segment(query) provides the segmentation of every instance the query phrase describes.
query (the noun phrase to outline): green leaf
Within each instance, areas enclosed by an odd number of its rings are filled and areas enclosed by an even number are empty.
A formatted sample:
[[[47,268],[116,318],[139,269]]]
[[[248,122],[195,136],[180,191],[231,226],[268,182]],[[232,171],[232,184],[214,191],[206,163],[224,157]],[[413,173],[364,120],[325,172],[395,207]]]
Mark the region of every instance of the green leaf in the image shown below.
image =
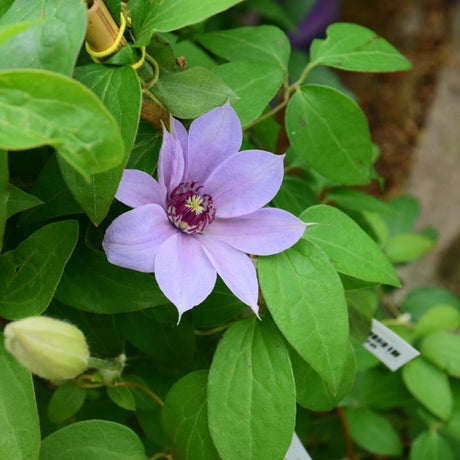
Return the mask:
[[[324,205],[318,205],[308,209],[299,217],[306,222],[318,224],[309,226],[304,234],[303,238],[308,239],[322,248],[329,257],[337,270],[341,273],[367,281],[381,283],[399,287],[400,283],[397,275],[389,261],[370,237],[347,215],[335,208]]]
[[[28,210],[21,215],[19,221],[19,226],[24,226],[51,219],[57,217],[83,213],[83,211],[72,195],[64,182],[61,174],[56,156],[52,155],[42,169],[31,190],[34,196],[38,197],[43,203],[41,205]]]
[[[176,56],[184,56],[186,60],[188,67],[199,66],[206,67],[212,69],[217,65],[213,58],[204,50],[199,45],[194,42],[190,40],[186,40],[174,41],[174,39],[177,40],[177,36],[172,34],[168,34],[168,39],[171,43],[173,47]]]
[[[174,456],[177,460],[217,460],[219,456],[212,441],[208,426],[207,403],[207,389],[208,371],[196,371],[185,376],[174,385],[169,392],[162,410],[162,421],[164,429],[172,441]]]
[[[337,405],[350,390],[353,384],[356,370],[356,363],[353,351],[349,346],[349,351],[340,381],[336,393],[332,393],[327,384],[309,364],[305,362],[296,351],[290,348],[290,355],[293,368],[296,385],[296,397],[298,404],[312,411],[330,411]]]
[[[132,430],[125,426],[114,422],[98,420],[88,420],[69,425],[51,434],[43,440],[40,452],[40,460],[89,460],[145,460],[146,456],[143,444],[136,434]]]
[[[142,98],[141,90],[137,74],[130,66],[118,67],[109,67],[96,64],[76,68],[74,75],[75,78],[93,91],[105,105],[118,124],[125,147],[124,156],[120,165],[107,171],[91,176],[89,183],[78,174],[62,160],[60,164],[63,177],[76,199],[95,225],[99,224],[107,214],[121,178],[126,163],[132,148],[136,133],[139,120]]]
[[[345,70],[372,72],[388,72],[411,69],[411,63],[403,56],[388,42],[371,30],[357,24],[337,23],[328,27],[326,31],[327,39],[315,39],[310,48],[311,60],[314,65],[326,65]]]
[[[83,333],[93,356],[102,356],[104,357],[117,356],[124,351],[124,344],[115,323],[115,316],[111,315],[103,315],[81,311],[62,304],[54,299],[46,312],[47,315],[61,320],[65,320],[78,327]]]
[[[452,394],[447,375],[442,371],[437,368],[421,357],[418,357],[404,366],[402,372],[404,383],[413,396],[424,406],[434,414],[443,420],[447,420],[451,414],[452,408]]]
[[[416,234],[398,234],[391,238],[386,244],[385,251],[391,261],[396,264],[410,262],[424,255],[432,249],[435,243],[432,239]]]
[[[2,110],[2,122],[0,126],[0,148],[12,150],[21,150],[46,145],[54,146],[60,158],[85,177],[95,173],[105,171],[120,164],[124,154],[123,142],[116,122],[98,99],[84,86],[72,79],[46,71],[30,70],[0,72],[0,106]]]
[[[254,317],[237,323],[229,328],[220,342],[214,355],[208,382],[208,405],[209,427],[213,441],[221,457],[227,460],[239,460],[243,458],[249,460],[282,458],[291,443],[295,422],[295,385],[287,348],[280,334],[270,321],[264,320],[260,323]]]
[[[107,387],[107,393],[110,399],[116,404],[120,407],[129,411],[134,411],[136,408],[135,400],[133,395],[129,387],[121,386],[116,386],[114,387]]]
[[[341,188],[334,188],[328,192],[325,199],[334,203],[343,208],[361,212],[366,211],[385,214],[396,214],[396,211],[388,204],[368,194],[358,190]]]
[[[243,126],[257,118],[277,93],[284,80],[284,70],[267,63],[254,61],[236,61],[224,64],[213,69],[217,76],[221,78],[224,83],[230,87],[239,98],[233,105],[234,108],[238,115]]]
[[[0,19],[0,26],[18,25],[18,21],[24,21],[36,23],[34,26],[13,37],[0,47],[0,69],[31,68],[49,70],[71,76],[73,68],[85,35],[87,9],[85,3],[77,1],[45,0],[39,2],[24,0],[16,0]]]
[[[126,167],[129,169],[137,169],[146,172],[151,175],[153,175],[157,165],[160,147],[162,138],[159,135],[158,131],[151,125],[142,121],[138,127],[135,142]]]
[[[359,446],[373,453],[382,455],[395,456],[402,455],[402,446],[398,434],[394,428],[386,418],[366,408],[361,408],[357,409],[346,409],[346,418],[351,437]]]
[[[121,315],[116,318],[118,328],[123,337],[137,348],[154,359],[155,365],[159,367],[164,374],[182,374],[193,369],[195,353],[195,337],[192,323],[183,319],[178,326],[170,326],[158,323],[151,318],[147,312],[136,312],[123,315]]]
[[[211,294],[199,305],[193,308],[193,316],[195,327],[204,329],[216,327],[228,322],[237,316],[248,307],[240,301],[227,287],[219,277]]]
[[[284,209],[296,215],[300,214],[307,208],[319,203],[317,196],[309,186],[307,182],[300,178],[285,175],[281,187],[273,201],[276,207]]]
[[[10,184],[8,197],[7,208],[8,218],[15,214],[34,207],[39,205],[43,203],[40,199],[33,195],[27,193],[22,190],[21,189]]]
[[[0,315],[9,319],[17,319],[42,313],[48,306],[53,296],[66,264],[72,253],[78,238],[78,225],[76,221],[69,220],[50,224],[36,231],[16,248],[0,256]]]
[[[54,423],[58,424],[63,422],[78,412],[84,404],[86,394],[85,390],[79,387],[76,381],[71,381],[60,386],[53,392],[48,405],[48,418]]]
[[[394,198],[386,203],[396,212],[393,214],[383,216],[386,221],[392,236],[402,233],[411,233],[420,213],[420,205],[418,200],[414,197],[402,195]]]
[[[363,185],[369,183],[372,177],[372,145],[367,120],[360,108],[352,99],[329,87],[317,85],[305,85],[297,90],[288,105],[286,113],[286,125],[289,138],[295,151],[316,170],[329,179],[347,185]]]
[[[282,69],[286,72],[288,64],[290,52],[290,46],[289,41],[284,32],[275,26],[267,25],[253,27],[244,27],[198,35],[195,38],[200,44],[218,56],[230,61],[234,61],[247,60],[264,62]]]
[[[9,179],[8,160],[8,156],[6,151],[0,150],[0,255],[2,250],[3,244],[3,239],[6,223],[8,216],[8,210],[9,190],[10,190],[8,185]]]
[[[293,247],[282,253],[267,257],[259,257],[258,262],[259,279],[264,298],[276,324],[287,340],[299,354],[328,384],[330,391],[334,394],[338,392],[348,352],[348,343],[349,331],[347,309],[342,284],[327,256],[316,246],[306,240],[302,240]]]
[[[139,310],[154,306],[163,304],[167,302],[158,287],[154,279],[151,275],[130,270],[110,264],[103,253],[87,247],[79,246],[76,250],[66,267],[56,293],[56,298],[63,303],[75,308],[90,312],[102,314],[113,314]]]
[[[350,328],[350,333],[353,338],[360,343],[364,343],[369,335],[372,327],[372,319],[378,306],[379,300],[374,289],[358,289],[358,290],[345,291],[346,300],[349,308],[348,309]]]
[[[35,25],[37,25],[43,22],[44,18],[37,18],[33,20],[19,22],[17,23],[4,25],[0,25],[0,44],[1,44],[10,39],[15,35]]]
[[[440,305],[450,305],[454,307],[460,312],[460,299],[445,288],[421,287],[412,290],[405,298],[400,307],[402,311],[410,313],[413,321],[417,321],[429,310]]]
[[[12,357],[4,348],[4,336],[0,332],[0,404],[1,408],[0,415],[0,458],[11,460],[20,460],[37,458],[40,447],[40,427],[35,400],[34,389],[31,374]]]
[[[140,46],[147,45],[151,37],[154,32],[167,32],[182,28],[186,26],[200,22],[243,1],[241,0],[165,0],[158,2],[155,0],[138,0],[130,2],[130,7],[133,12],[133,24],[134,34],[136,38],[136,45]]]
[[[455,334],[444,331],[438,331],[428,335],[423,339],[420,350],[422,355],[438,367],[446,371],[450,375],[457,378],[460,378],[460,336]]]
[[[381,410],[405,406],[413,399],[402,382],[401,373],[391,372],[381,366],[375,368],[367,369],[363,372],[357,372],[355,379],[354,384],[352,389],[341,403],[341,405],[352,407],[358,407],[367,406],[374,409]],[[361,350],[367,350],[361,346]]]
[[[414,338],[427,335],[433,332],[454,329],[460,326],[460,312],[450,305],[439,305],[427,311],[420,319],[416,325],[414,331]]]
[[[455,456],[447,440],[440,436],[438,432],[430,430],[422,433],[416,438],[411,447],[409,459],[412,460],[454,460]]]
[[[216,107],[222,105],[229,100],[234,100],[236,97],[232,90],[222,82],[223,81],[207,68],[196,66],[181,72],[161,75],[155,86],[151,89],[152,93],[158,98],[168,111],[174,116],[186,119],[198,117]]]

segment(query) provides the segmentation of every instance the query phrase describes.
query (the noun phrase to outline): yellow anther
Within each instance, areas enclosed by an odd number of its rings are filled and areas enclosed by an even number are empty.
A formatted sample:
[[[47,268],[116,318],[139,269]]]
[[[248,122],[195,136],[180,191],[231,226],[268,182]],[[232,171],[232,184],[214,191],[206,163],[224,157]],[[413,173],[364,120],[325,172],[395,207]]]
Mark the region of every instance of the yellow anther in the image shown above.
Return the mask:
[[[185,206],[190,209],[198,215],[199,215],[204,211],[204,207],[200,205],[203,203],[203,198],[197,195],[193,195],[192,197],[187,198]]]

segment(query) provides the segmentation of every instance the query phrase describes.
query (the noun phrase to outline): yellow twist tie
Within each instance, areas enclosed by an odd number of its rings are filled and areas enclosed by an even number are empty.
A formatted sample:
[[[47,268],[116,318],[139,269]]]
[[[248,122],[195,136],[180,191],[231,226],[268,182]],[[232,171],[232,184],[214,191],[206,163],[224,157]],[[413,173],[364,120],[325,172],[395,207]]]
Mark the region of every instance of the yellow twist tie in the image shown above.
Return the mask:
[[[146,55],[146,48],[147,47],[143,46],[140,48],[142,54],[140,59],[135,63],[130,66],[135,70],[136,70],[142,66],[145,61]]]
[[[86,41],[85,46],[86,50],[93,60],[94,62],[99,63],[101,62],[100,59],[101,58],[107,57],[116,52],[119,48],[125,32],[126,28],[126,19],[122,13],[120,16],[121,22],[119,31],[114,41],[110,47],[105,50],[101,51],[97,51],[92,48]]]

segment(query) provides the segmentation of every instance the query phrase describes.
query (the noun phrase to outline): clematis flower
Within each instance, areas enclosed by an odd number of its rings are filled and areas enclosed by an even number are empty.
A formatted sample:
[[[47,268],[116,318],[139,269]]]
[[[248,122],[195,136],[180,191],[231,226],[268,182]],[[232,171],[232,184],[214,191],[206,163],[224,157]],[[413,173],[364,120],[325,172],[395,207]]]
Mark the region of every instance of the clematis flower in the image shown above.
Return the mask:
[[[260,150],[239,151],[242,140],[242,129],[235,111],[227,103],[199,117],[192,122],[188,133],[178,120],[172,119],[172,135],[165,129],[158,165],[158,182],[145,172],[125,169],[115,198],[133,209],[117,217],[108,228],[102,245],[111,264],[143,272],[154,273],[159,286],[165,295],[178,309],[179,315],[199,304],[212,292],[218,274],[234,294],[257,313],[258,285],[255,267],[248,255],[269,255],[281,252],[296,243],[304,233],[305,223],[286,211],[273,208],[263,208],[276,194],[282,183],[284,157]]]

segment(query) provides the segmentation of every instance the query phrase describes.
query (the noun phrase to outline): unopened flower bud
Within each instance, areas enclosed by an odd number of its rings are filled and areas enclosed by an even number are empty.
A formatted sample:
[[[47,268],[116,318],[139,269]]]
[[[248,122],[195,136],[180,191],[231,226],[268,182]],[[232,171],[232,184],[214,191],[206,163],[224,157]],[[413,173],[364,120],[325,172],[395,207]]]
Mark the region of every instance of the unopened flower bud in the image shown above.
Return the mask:
[[[89,357],[89,350],[83,333],[76,327],[63,321],[41,316],[35,316],[12,322],[7,325],[4,331],[6,348],[21,364],[40,377],[55,381],[59,381],[73,378],[85,371]]]

